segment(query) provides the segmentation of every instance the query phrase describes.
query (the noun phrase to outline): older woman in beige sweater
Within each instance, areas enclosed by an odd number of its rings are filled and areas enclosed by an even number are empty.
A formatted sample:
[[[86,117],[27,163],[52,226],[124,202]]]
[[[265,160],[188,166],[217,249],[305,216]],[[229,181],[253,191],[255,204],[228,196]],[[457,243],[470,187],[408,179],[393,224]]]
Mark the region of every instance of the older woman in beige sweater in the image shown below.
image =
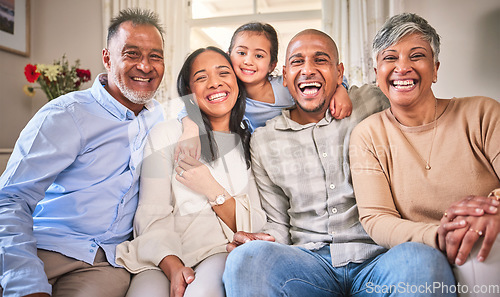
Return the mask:
[[[430,88],[437,80],[439,45],[439,37],[434,29],[422,18],[414,14],[401,14],[390,18],[374,38],[373,47],[378,85],[391,102],[391,108],[365,119],[352,133],[350,149],[350,163],[361,222],[368,233],[378,244],[389,248],[406,241],[420,242],[441,249],[447,256],[454,269],[458,283],[467,287],[451,288],[465,296],[476,296],[477,290],[490,293],[500,284],[500,213],[497,209],[498,205],[500,182],[500,103],[490,98],[480,97],[437,99]]]

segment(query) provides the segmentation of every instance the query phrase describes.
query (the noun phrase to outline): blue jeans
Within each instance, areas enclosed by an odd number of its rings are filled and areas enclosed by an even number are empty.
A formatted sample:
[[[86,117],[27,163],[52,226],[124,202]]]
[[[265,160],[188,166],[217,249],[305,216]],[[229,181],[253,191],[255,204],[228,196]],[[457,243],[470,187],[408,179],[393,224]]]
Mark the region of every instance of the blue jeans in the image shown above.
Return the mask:
[[[443,254],[439,251],[424,244],[408,242],[397,246],[384,253],[362,263],[350,263],[341,267],[332,267],[329,245],[317,251],[310,251],[305,249],[266,241],[251,241],[237,248],[230,253],[227,259],[223,280],[225,286],[227,297],[242,297],[295,296],[308,297],[333,296],[456,296],[456,294],[447,293],[450,287],[454,286],[455,282],[451,268]]]

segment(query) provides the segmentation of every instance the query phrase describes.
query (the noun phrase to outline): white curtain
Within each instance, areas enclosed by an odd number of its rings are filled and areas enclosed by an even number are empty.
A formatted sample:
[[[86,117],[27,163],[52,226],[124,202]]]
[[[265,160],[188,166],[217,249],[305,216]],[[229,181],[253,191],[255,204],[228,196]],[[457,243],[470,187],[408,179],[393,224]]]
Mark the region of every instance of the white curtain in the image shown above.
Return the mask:
[[[393,15],[401,11],[401,0],[323,0],[323,25],[324,31],[330,35],[335,41],[339,50],[340,61],[344,63],[345,73],[350,85],[359,85],[375,82],[374,66],[371,56],[371,46],[373,38],[378,30],[389,16]]]
[[[189,51],[189,29],[188,22],[190,14],[189,0],[107,0],[102,0],[102,9],[103,13],[102,17],[103,25],[103,47],[106,46],[107,29],[111,18],[117,15],[120,10],[128,8],[134,8],[149,9],[157,13],[159,16],[165,31],[165,49],[164,53],[165,69],[164,79],[156,97],[158,101],[162,102],[168,118],[174,118],[182,107],[182,103],[178,97],[176,89],[176,78],[184,60]]]

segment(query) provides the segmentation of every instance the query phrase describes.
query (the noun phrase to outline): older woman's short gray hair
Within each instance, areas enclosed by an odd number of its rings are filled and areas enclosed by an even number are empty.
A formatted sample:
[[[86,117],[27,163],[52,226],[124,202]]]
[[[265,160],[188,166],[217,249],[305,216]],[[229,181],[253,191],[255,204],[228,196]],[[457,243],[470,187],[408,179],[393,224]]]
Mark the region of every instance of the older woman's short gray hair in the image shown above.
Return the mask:
[[[420,33],[423,39],[429,42],[433,53],[434,62],[439,62],[440,42],[440,37],[432,26],[423,18],[413,13],[402,13],[389,18],[375,36],[372,45],[372,55],[374,64],[376,66],[378,54],[387,48],[396,43],[406,35],[414,33]]]

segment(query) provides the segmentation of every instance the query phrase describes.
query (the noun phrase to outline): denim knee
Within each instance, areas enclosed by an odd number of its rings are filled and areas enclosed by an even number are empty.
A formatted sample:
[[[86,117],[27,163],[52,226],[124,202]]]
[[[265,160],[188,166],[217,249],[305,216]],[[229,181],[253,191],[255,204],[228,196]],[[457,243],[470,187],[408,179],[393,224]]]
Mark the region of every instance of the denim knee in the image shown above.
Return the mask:
[[[266,256],[270,254],[266,250],[270,249],[274,243],[272,242],[258,240],[254,240],[246,243],[238,247],[231,252],[228,256],[226,262],[226,266],[225,271],[230,271],[233,273],[239,269],[247,270],[249,266],[251,267],[255,261],[259,262],[265,260]]]
[[[244,296],[244,289],[248,287],[261,286],[263,281],[260,276],[264,269],[263,265],[266,263],[266,257],[272,253],[268,249],[277,243],[257,240],[254,241],[248,242],[230,252],[226,260],[226,264],[222,279],[225,287],[227,296]]]
[[[445,256],[442,252],[430,246],[421,243],[411,242],[406,242],[393,247],[390,251],[391,257],[396,257],[400,259],[398,269],[402,271],[406,270],[406,274],[420,267],[424,268],[425,274],[419,276],[420,279],[424,278],[429,282],[442,282],[451,284],[455,282],[453,275],[452,269]]]
[[[395,254],[395,256],[404,257],[409,265],[413,264],[415,265],[419,265],[427,263],[440,264],[445,264],[449,265],[444,254],[440,251],[430,246],[426,245],[422,243],[412,242],[405,242],[394,247],[390,250],[391,254]]]

